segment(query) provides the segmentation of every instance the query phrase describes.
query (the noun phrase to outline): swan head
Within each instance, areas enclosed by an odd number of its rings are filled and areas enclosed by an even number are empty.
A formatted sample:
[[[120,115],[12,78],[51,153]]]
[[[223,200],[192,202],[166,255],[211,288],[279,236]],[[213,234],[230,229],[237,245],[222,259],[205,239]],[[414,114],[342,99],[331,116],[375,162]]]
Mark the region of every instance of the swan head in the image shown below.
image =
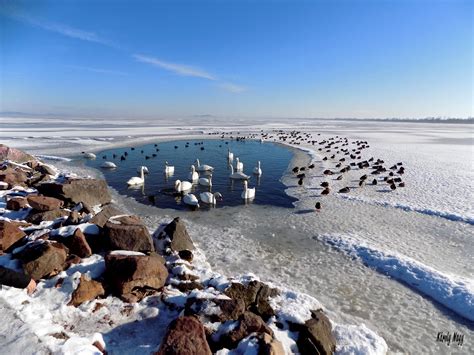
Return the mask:
[[[193,165],[191,165],[191,171],[194,172],[195,170],[195,166]]]
[[[181,185],[181,181],[180,180],[176,180],[174,185],[175,187],[176,188],[180,186]]]
[[[246,190],[248,187],[248,181],[246,180],[243,181],[244,187]]]
[[[223,197],[220,192],[216,192],[213,194],[216,199],[222,201],[223,199]]]

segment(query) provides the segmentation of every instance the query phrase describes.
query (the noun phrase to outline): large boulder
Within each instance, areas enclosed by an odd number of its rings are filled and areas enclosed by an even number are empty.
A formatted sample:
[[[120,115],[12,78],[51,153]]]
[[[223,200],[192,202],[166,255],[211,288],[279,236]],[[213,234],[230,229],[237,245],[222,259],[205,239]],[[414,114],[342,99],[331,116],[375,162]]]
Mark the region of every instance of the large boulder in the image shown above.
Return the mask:
[[[195,249],[194,245],[186,229],[185,223],[181,221],[179,217],[175,217],[173,221],[166,226],[163,231],[169,237],[171,241],[171,249],[174,251],[191,250]]]
[[[123,216],[116,218],[112,218],[104,225],[104,235],[109,245],[110,250],[126,250],[144,252],[154,251],[153,241],[147,228],[137,216]]]
[[[34,224],[38,224],[42,222],[43,221],[53,221],[58,218],[60,217],[64,217],[69,215],[69,212],[65,210],[59,209],[49,211],[32,213],[28,215],[29,216],[25,219],[29,222]]]
[[[190,316],[184,316],[176,319],[169,325],[167,333],[164,338],[156,355],[174,355],[178,354],[195,355],[210,355],[211,351],[206,339],[205,329],[201,322],[196,317]]]
[[[9,147],[5,145],[1,144],[0,145],[0,161],[7,160],[11,160],[20,163],[31,161],[36,159],[34,157],[18,149]]]
[[[61,242],[68,248],[70,253],[76,255],[81,258],[85,258],[91,256],[92,252],[91,248],[88,243],[85,236],[81,230],[81,229],[77,228],[72,235],[64,237],[63,236],[49,237]]]
[[[49,182],[38,185],[37,189],[42,194],[48,196],[55,197],[64,201],[68,204],[74,205],[81,202],[92,206],[96,205],[109,203],[111,199],[107,184],[104,180],[94,179],[68,179],[65,183]]]
[[[260,316],[265,320],[266,320],[275,315],[275,313],[269,302],[269,298],[277,295],[278,291],[261,282],[254,280],[245,285],[240,283],[232,283],[225,291],[226,295],[235,300],[239,299],[243,301],[246,309],[251,311]]]
[[[7,209],[11,210],[18,211],[26,207],[27,205],[27,199],[23,197],[13,197],[8,199],[6,205]]]
[[[8,184],[9,188],[11,188],[16,185],[25,186],[28,179],[28,177],[26,173],[20,169],[19,168],[15,169],[10,167],[8,167],[5,169],[0,171],[0,182],[3,182]]]
[[[26,234],[14,223],[2,220],[0,223],[0,252],[6,251],[23,238]]]
[[[27,197],[28,202],[31,207],[36,211],[40,212],[44,212],[53,210],[61,208],[64,204],[63,201],[53,197],[48,197],[41,195],[32,195]]]
[[[61,243],[40,241],[29,244],[20,252],[16,256],[21,260],[25,273],[35,280],[37,280],[53,276],[63,270],[67,255],[67,249]]]
[[[299,350],[302,355],[307,355],[318,354],[325,355],[334,354],[336,347],[336,340],[332,332],[332,327],[329,320],[322,310],[315,311],[312,311],[312,318],[306,321],[299,334],[297,345]]]
[[[105,294],[105,291],[101,283],[97,281],[91,279],[82,274],[80,278],[80,282],[78,286],[75,290],[72,295],[71,300],[67,305],[72,305],[76,307],[80,305],[84,302],[92,300],[96,298]]]
[[[111,203],[103,206],[102,205],[102,210],[98,213],[91,219],[91,223],[93,223],[97,225],[102,228],[110,218],[114,216],[123,215],[124,213],[118,206],[112,203]]]
[[[259,353],[261,355],[285,355],[285,351],[281,342],[276,339],[270,335],[266,333],[265,333],[258,335]]]
[[[224,346],[229,349],[235,348],[241,340],[253,333],[266,333],[273,337],[273,332],[265,323],[261,317],[251,312],[244,312],[239,318],[239,322],[238,326],[223,336],[222,342]]]
[[[138,252],[120,251],[115,251],[110,253],[105,257],[106,273],[107,281],[113,292],[124,300],[130,302],[136,302],[148,294],[148,291],[155,292],[164,286],[168,276],[168,270],[164,265],[165,261],[162,257],[154,253],[147,255]]]

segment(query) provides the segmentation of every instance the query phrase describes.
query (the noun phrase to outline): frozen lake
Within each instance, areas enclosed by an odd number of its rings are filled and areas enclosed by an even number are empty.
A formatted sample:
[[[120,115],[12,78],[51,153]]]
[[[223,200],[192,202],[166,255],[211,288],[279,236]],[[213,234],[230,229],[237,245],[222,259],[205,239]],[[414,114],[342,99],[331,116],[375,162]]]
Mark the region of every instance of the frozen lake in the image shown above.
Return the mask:
[[[474,287],[473,172],[472,125],[431,123],[305,120],[291,123],[277,122],[266,125],[262,122],[238,127],[242,134],[277,129],[291,130],[296,128],[326,138],[338,135],[354,140],[367,140],[371,145],[363,159],[373,156],[386,160],[387,166],[402,160],[407,171],[404,177],[406,188],[386,193],[370,186],[354,189],[347,195],[334,193],[324,197],[320,195],[323,169],[334,169],[334,161],[322,161],[322,155],[298,151],[294,155],[289,151],[290,166],[315,163],[316,167],[306,179],[304,186],[298,186],[292,173],[284,173],[281,181],[286,187],[286,193],[296,199],[294,209],[255,203],[239,208],[224,206],[201,214],[174,207],[162,208],[144,204],[127,191],[123,174],[120,187],[126,190],[114,197],[131,212],[140,215],[151,229],[169,217],[181,216],[186,221],[199,248],[204,251],[214,270],[230,275],[252,272],[261,278],[308,294],[318,299],[325,307],[333,320],[353,324],[365,324],[385,339],[392,353],[470,354],[474,352],[474,325],[472,320]],[[19,128],[0,133],[5,144],[22,147],[38,154],[77,156],[84,149],[124,151],[126,147],[157,143],[160,147],[167,143],[162,140],[201,140],[217,130],[236,130],[223,123],[205,124],[185,130],[155,125],[135,126],[130,132],[130,122],[118,122],[115,130],[104,130],[99,125],[92,131],[83,128],[83,123],[71,122],[60,129],[74,136],[68,137],[59,132]],[[74,163],[54,160],[54,164],[72,171],[98,176],[110,173]],[[436,341],[437,333],[447,331],[465,334],[462,348]],[[201,151],[197,147],[177,171],[177,175],[186,177],[189,166]],[[355,171],[344,181],[330,181],[334,191],[359,178],[360,172]],[[157,157],[158,171],[150,171],[151,176],[162,180],[163,159]],[[322,201],[321,213],[314,213],[314,201]],[[218,159],[224,159],[227,148],[223,147]],[[151,160],[143,159],[139,165],[150,165]],[[268,167],[262,161],[263,179]],[[135,165],[127,177],[137,174]],[[243,161],[250,169],[252,161]],[[103,163],[99,155],[95,164]],[[202,159],[201,163],[212,165],[209,161]]]

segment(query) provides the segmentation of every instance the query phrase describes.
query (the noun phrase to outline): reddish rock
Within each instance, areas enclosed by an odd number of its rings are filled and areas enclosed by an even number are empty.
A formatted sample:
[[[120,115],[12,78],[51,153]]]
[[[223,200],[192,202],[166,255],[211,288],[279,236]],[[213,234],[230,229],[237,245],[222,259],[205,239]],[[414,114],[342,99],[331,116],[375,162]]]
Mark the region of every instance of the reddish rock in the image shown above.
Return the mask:
[[[228,333],[224,335],[222,341],[225,348],[231,349],[236,347],[240,341],[252,333],[267,333],[273,337],[273,332],[265,323],[261,317],[251,312],[246,312],[239,317],[239,325]]]
[[[81,217],[78,211],[74,210],[70,212],[68,217],[66,221],[63,224],[63,226],[74,225],[76,225],[80,223]]]
[[[124,213],[119,207],[113,204],[107,204],[104,206],[102,206],[102,210],[98,213],[92,218],[91,223],[93,223],[97,225],[102,228],[111,217],[119,215],[123,215]]]
[[[38,191],[44,195],[54,197],[62,200],[69,204],[74,205],[81,202],[88,205],[92,206],[105,204],[110,202],[111,198],[107,184],[104,180],[94,179],[70,179],[63,183],[51,182],[44,183],[38,186]]]
[[[72,305],[76,307],[87,301],[93,300],[94,299],[105,294],[105,290],[100,282],[92,280],[84,275],[81,275],[80,282],[78,286],[72,294],[71,300],[67,305]]]
[[[137,216],[125,216],[117,218],[111,219],[104,225],[104,236],[108,241],[110,250],[126,250],[144,252],[154,251],[153,241],[146,227]]]
[[[62,207],[64,203],[60,200],[52,197],[48,197],[41,195],[31,195],[33,196],[28,196],[27,199],[29,204],[35,211],[42,212],[50,211],[58,209]]]
[[[72,236],[67,237],[63,238],[62,242],[66,245],[71,253],[76,255],[81,258],[86,258],[92,255],[92,251],[82,231],[78,227]]]
[[[26,234],[14,223],[6,221],[0,221],[0,251],[6,251],[16,243],[22,239]]]
[[[193,258],[193,254],[192,251],[184,249],[185,250],[180,250],[179,253],[178,252],[180,258],[189,262],[192,262]]]
[[[163,232],[168,235],[171,240],[171,249],[175,251],[190,250],[194,250],[195,248],[193,243],[186,229],[185,223],[181,221],[179,217],[175,217],[172,222],[165,227]]]
[[[28,178],[26,173],[19,169],[7,168],[7,169],[0,171],[0,181],[4,182],[8,184],[10,188],[17,185],[24,186],[26,186],[26,182]]]
[[[190,316],[184,316],[176,319],[169,325],[167,333],[164,338],[156,355],[174,355],[178,354],[195,355],[210,355],[211,351],[206,339],[205,329],[201,322],[196,317]]]
[[[233,283],[230,287],[225,290],[225,294],[234,300],[241,299],[245,304],[246,309],[251,311],[260,316],[265,320],[267,320],[275,314],[269,302],[269,297],[273,297],[277,295],[278,291],[269,287],[265,284],[258,281],[252,281],[245,285],[238,283]]]
[[[336,348],[336,340],[332,332],[332,327],[329,320],[322,310],[315,311],[312,311],[312,318],[306,321],[299,335],[297,342],[298,349],[302,355],[318,354],[325,355],[329,355],[334,353]]]
[[[43,212],[38,212],[30,214],[26,219],[29,222],[34,224],[38,224],[42,222],[43,221],[53,221],[58,218],[60,217],[64,217],[69,215],[69,212],[61,209],[55,209],[55,210]]]
[[[27,274],[35,280],[52,276],[63,270],[67,255],[67,249],[60,243],[55,243],[45,242],[34,242],[26,246],[21,252],[16,255],[22,262],[24,271]]]
[[[161,289],[165,284],[168,274],[167,268],[164,265],[164,259],[160,256],[153,253],[150,255],[133,255],[137,253],[117,252],[112,252],[106,256],[105,260],[107,280],[109,285],[115,294],[128,301],[137,301],[144,295],[141,291],[148,289],[157,290]]]
[[[8,200],[6,204],[7,209],[11,210],[18,211],[26,207],[27,205],[27,199],[23,197],[13,197]]]
[[[20,163],[22,163],[30,161],[35,161],[36,159],[32,156],[18,149],[9,147],[5,145],[1,144],[0,145],[0,161],[7,160],[11,160]]]
[[[282,343],[273,337],[266,333],[262,333],[264,334],[259,334],[258,338],[259,350],[259,354],[262,355],[285,355],[285,351],[283,347]]]

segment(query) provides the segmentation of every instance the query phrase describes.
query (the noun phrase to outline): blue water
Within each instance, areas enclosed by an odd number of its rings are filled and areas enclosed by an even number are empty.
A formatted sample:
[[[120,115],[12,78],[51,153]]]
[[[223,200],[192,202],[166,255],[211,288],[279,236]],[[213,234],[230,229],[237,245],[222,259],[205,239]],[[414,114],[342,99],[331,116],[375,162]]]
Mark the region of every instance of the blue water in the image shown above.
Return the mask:
[[[292,152],[286,147],[272,143],[261,143],[256,141],[214,140],[181,140],[133,147],[112,149],[98,153],[96,160],[87,161],[87,165],[102,170],[108,184],[121,194],[135,198],[138,202],[163,208],[182,209],[190,209],[181,200],[181,195],[174,192],[174,183],[176,179],[189,181],[188,176],[192,163],[196,166],[195,159],[199,159],[201,165],[206,164],[215,167],[212,176],[212,188],[198,185],[194,185],[191,191],[199,199],[199,193],[204,191],[219,192],[223,195],[223,200],[218,202],[216,207],[231,206],[240,206],[248,203],[293,208],[293,203],[296,199],[287,195],[285,191],[285,186],[280,181],[292,158]],[[229,179],[230,171],[227,158],[228,147],[234,154],[234,170],[237,156],[244,164],[244,173],[251,176],[249,183],[250,188],[256,187],[256,198],[249,202],[242,199],[243,181]],[[143,165],[148,168],[149,174],[145,176],[145,186],[129,187],[126,183],[132,176],[139,176],[136,169]],[[167,176],[164,173],[165,161],[176,168],[173,176]],[[113,161],[117,166],[116,170],[104,169],[99,166],[105,161]],[[251,172],[260,160],[263,173],[259,178]],[[200,203],[200,209],[209,209],[205,204]],[[119,158],[127,152],[124,162]],[[208,175],[201,172],[199,177]],[[156,153],[156,157],[151,156]]]

